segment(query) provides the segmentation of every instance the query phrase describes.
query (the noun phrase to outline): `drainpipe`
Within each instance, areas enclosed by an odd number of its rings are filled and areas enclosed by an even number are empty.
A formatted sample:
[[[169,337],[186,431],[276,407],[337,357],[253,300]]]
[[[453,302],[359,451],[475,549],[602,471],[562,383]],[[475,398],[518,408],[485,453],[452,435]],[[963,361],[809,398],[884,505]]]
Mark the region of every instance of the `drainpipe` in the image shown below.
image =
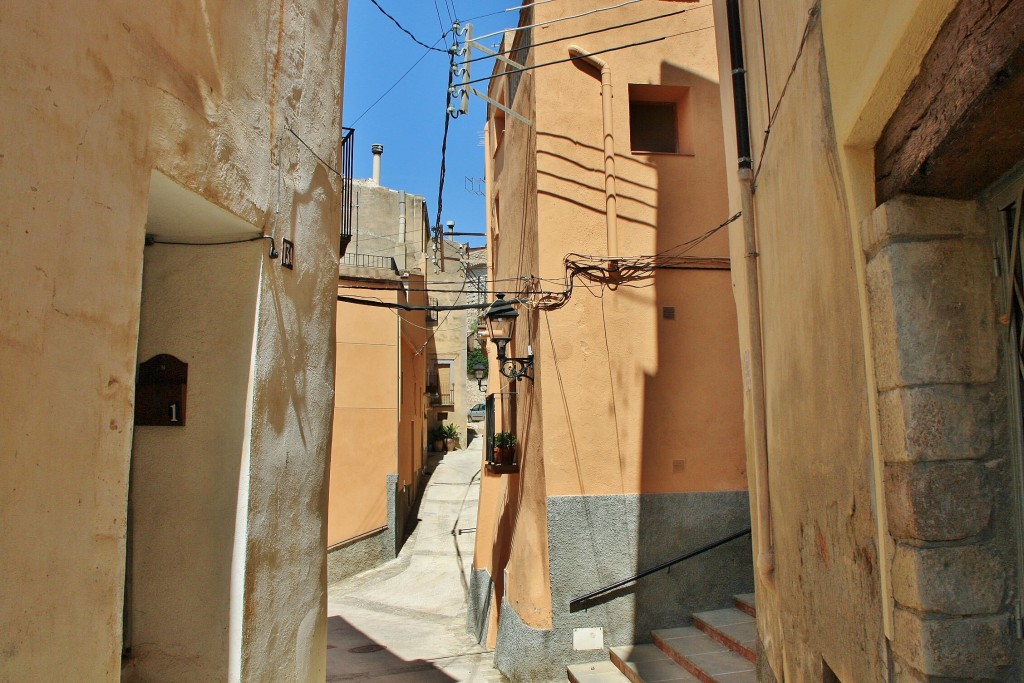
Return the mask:
[[[746,318],[750,333],[751,349],[745,361],[751,395],[750,404],[755,483],[757,506],[755,524],[757,531],[757,569],[763,581],[770,586],[774,586],[775,559],[772,532],[766,422],[762,331],[757,257],[756,221],[753,207],[752,170],[742,38],[738,0],[726,0],[737,137],[737,145],[744,243],[744,277],[747,293]]]
[[[610,68],[606,62],[575,45],[569,45],[568,50],[569,54],[599,70],[601,79],[602,113],[605,179],[607,249],[608,255],[613,258],[617,256],[617,204],[615,162],[615,150],[612,111],[613,98]]]
[[[381,159],[384,148],[382,144],[374,144],[370,146],[373,156],[373,162],[372,181],[374,186],[379,186],[381,177]]]

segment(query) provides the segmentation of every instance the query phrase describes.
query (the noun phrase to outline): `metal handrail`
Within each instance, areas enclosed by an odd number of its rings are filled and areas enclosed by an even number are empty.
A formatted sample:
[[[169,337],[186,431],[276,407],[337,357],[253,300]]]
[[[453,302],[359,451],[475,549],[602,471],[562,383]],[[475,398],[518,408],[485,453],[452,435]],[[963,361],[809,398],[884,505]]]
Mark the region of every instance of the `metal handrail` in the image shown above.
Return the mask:
[[[751,529],[747,528],[701,547],[642,571],[634,575],[572,599],[569,604],[570,611],[577,606],[588,602],[600,596],[652,574],[669,568],[678,563],[716,548],[729,542],[751,533]]]

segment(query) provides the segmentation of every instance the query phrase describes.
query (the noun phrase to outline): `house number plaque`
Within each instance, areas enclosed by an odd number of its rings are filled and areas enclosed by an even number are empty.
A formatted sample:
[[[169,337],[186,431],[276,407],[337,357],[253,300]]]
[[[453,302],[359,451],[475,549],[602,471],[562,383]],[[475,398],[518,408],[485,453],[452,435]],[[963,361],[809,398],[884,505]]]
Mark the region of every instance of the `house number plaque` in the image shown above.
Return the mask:
[[[139,368],[136,388],[135,425],[162,426],[184,426],[186,418],[186,404],[188,364],[168,354],[160,354],[142,363]]]

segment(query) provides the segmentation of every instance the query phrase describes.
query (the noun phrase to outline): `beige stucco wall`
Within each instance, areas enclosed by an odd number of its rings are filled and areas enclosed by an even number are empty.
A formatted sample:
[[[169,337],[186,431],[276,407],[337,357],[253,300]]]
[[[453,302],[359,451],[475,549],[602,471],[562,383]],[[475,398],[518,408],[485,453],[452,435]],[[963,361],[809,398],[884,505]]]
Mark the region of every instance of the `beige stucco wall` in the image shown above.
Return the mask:
[[[531,312],[522,307],[511,355],[523,355],[532,339],[538,381],[518,383],[518,434],[523,464],[520,476],[484,477],[477,565],[487,568],[522,621],[536,629],[551,628],[546,502],[549,496],[666,493],[743,490],[746,486],[736,325],[728,271],[661,270],[643,286],[588,290],[579,280],[568,304],[558,310]],[[492,148],[488,174],[492,277],[498,281],[534,274],[546,290],[563,289],[566,253],[633,256],[660,253],[704,233],[728,217],[713,16],[707,6],[657,23],[662,33],[688,33],[665,41],[600,55],[611,70],[619,239],[609,245],[606,227],[600,74],[592,67],[569,63],[524,73],[513,108],[534,121],[531,128],[507,115],[504,139],[496,151],[493,131],[486,136]],[[689,88],[686,120],[692,133],[689,155],[634,154],[629,151],[629,84],[660,84]],[[530,60],[544,63],[566,58],[570,42],[593,52],[649,37],[649,30],[627,28],[533,48]],[[593,2],[534,7],[535,23],[594,8]],[[694,254],[726,257],[729,244],[724,230],[705,242]],[[595,15],[574,20],[574,34],[606,25],[609,16]],[[666,11],[664,6],[629,10],[623,21]],[[560,35],[554,27],[534,29],[534,43]],[[501,390],[492,360],[490,391]],[[500,578],[503,548],[508,555],[503,586]],[[675,320],[663,319],[663,307],[675,307]]]
[[[0,450],[2,573],[0,592],[0,678],[15,680],[115,680],[119,677],[127,493],[142,272],[150,173],[153,168],[250,224],[250,234],[272,233],[296,242],[295,271],[264,261],[256,313],[254,350],[246,350],[253,373],[243,409],[250,423],[242,452],[231,564],[228,678],[251,680],[323,680],[325,642],[322,493],[329,445],[333,378],[333,300],[337,269],[337,182],[283,129],[288,124],[327,159],[337,156],[345,3],[314,0],[259,6],[237,1],[124,3],[89,0],[68,8],[19,0],[5,5],[0,30],[0,125],[8,134],[0,167],[4,269],[1,302]],[[279,136],[283,168],[280,212],[275,221]]]
[[[765,373],[770,515],[765,521],[774,542],[775,573],[757,575],[759,633],[769,664],[779,680],[821,680],[823,660],[841,680],[878,680],[886,676],[885,638],[892,626],[887,608],[890,563],[878,445],[873,366],[859,225],[875,206],[873,145],[914,74],[952,2],[799,2],[775,2],[760,16],[756,5],[741,2],[751,139],[755,172],[752,215],[743,218],[756,226]],[[732,210],[741,208],[724,2],[716,3]],[[734,270],[735,297],[742,322],[751,300],[740,271]],[[733,263],[744,262],[742,222],[729,230]],[[751,346],[748,326],[739,326],[742,358],[758,353]],[[756,523],[760,495],[751,479],[751,506]],[[764,133],[773,110],[778,110],[767,144]],[[807,43],[799,48],[806,27]]]
[[[435,405],[434,416],[438,412],[448,413],[444,420],[433,420],[436,424],[449,423],[457,426],[462,447],[466,445],[467,411],[472,405],[468,398],[466,382],[466,335],[467,319],[476,317],[476,311],[466,310],[452,310],[437,312],[437,321],[430,324],[431,329],[427,336],[428,342],[426,352],[429,362],[436,360],[450,363],[450,386],[439,387],[443,393],[452,392],[451,404]],[[456,306],[470,303],[468,292],[472,287],[468,284],[460,263],[465,256],[459,243],[446,238],[444,250],[444,269],[432,266],[429,255],[426,264],[426,277],[431,296],[439,304]]]
[[[127,680],[226,679],[232,556],[239,475],[243,446],[247,440],[245,406],[250,377],[256,301],[263,256],[262,244],[244,244],[202,248],[159,244],[145,248],[139,346],[140,363],[163,352],[189,363],[185,427],[136,426],[133,442],[129,499],[132,532],[129,544],[131,575],[130,617],[124,629],[135,663]]]

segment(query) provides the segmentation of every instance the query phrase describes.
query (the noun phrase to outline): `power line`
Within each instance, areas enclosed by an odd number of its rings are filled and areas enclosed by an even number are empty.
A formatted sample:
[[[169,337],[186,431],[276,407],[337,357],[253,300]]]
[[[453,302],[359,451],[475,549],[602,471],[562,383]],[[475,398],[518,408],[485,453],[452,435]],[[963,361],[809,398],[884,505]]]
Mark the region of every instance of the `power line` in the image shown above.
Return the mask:
[[[450,313],[457,310],[477,310],[490,308],[492,302],[484,302],[472,304],[463,304],[424,306],[385,302],[380,300],[355,298],[338,295],[337,300],[341,302],[411,311],[446,311]],[[526,303],[520,299],[510,299],[507,303]],[[422,350],[434,335],[432,333],[421,349]],[[444,321],[437,326],[439,328]]]
[[[395,17],[390,14],[375,0],[369,0],[373,5],[397,27],[411,38],[413,41],[429,50],[440,52],[446,52],[444,50],[428,45],[419,39],[410,31],[403,26]]]
[[[633,21],[605,27],[557,38],[521,46],[517,48],[485,55],[466,60],[462,64],[471,63],[492,58],[511,54],[517,51],[546,45],[562,41],[569,40],[636,25],[660,19],[676,16],[699,9],[712,7],[709,3],[668,13],[640,19]]]
[[[435,10],[439,24],[439,28],[443,36],[447,34],[445,30],[443,21],[441,17],[438,5],[436,0],[434,2]]]
[[[503,34],[509,31],[520,31],[563,21],[579,18],[593,14],[619,8],[642,1],[640,0],[625,0],[627,1],[615,5],[592,9],[575,15],[568,16],[528,25],[509,28],[474,37],[476,41]]]
[[[422,55],[399,77],[397,81],[393,84],[356,118],[348,127],[354,127],[357,122],[378,104],[396,87],[401,83],[424,58],[430,54],[430,49]],[[445,38],[443,36],[435,42],[435,46]]]
[[[770,113],[767,127],[765,131],[757,164],[753,174],[752,184],[755,189],[767,148],[769,138],[781,108],[782,103],[787,93],[791,81],[797,69],[812,31],[820,15],[820,0],[811,7],[808,12],[809,16],[804,28],[799,46],[790,70],[785,81],[774,108]]]
[[[334,173],[339,177],[344,177],[343,175],[324,159],[290,127],[286,127],[286,130],[290,133],[325,167]]]
[[[689,30],[623,45],[590,52],[586,54],[543,63],[516,69],[512,69],[489,76],[460,83],[462,86],[489,81],[493,78],[510,75],[548,66],[584,59],[594,55],[626,49],[662,41],[670,38],[714,28],[715,26],[711,25],[695,29]]]
[[[538,5],[545,4],[556,0],[537,0],[537,1],[500,10],[473,17],[466,20],[466,23],[474,21],[478,19],[485,18],[511,12],[518,11]]]

